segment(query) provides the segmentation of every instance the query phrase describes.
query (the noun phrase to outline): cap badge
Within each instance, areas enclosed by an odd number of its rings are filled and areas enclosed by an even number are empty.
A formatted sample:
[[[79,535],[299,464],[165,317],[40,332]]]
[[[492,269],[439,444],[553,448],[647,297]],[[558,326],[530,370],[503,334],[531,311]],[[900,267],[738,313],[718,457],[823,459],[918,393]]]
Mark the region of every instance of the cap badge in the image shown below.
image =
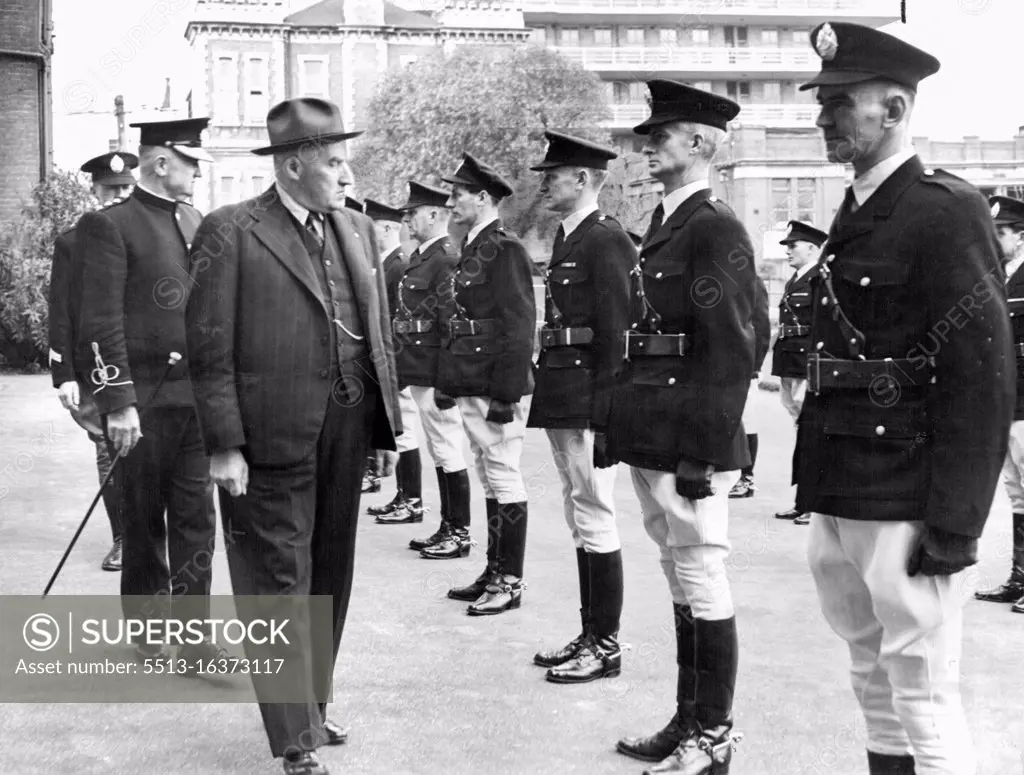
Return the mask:
[[[123,160],[120,156],[115,154],[111,159],[109,165],[110,169],[115,173],[121,173],[125,169],[125,165]]]
[[[1000,211],[1000,202],[994,202],[991,209],[991,214],[993,218],[997,217]]]
[[[815,50],[824,61],[832,61],[835,57],[839,49],[837,34],[827,21],[820,29],[815,40]]]
[[[792,224],[788,227],[787,233],[787,237],[793,234],[794,228]]]

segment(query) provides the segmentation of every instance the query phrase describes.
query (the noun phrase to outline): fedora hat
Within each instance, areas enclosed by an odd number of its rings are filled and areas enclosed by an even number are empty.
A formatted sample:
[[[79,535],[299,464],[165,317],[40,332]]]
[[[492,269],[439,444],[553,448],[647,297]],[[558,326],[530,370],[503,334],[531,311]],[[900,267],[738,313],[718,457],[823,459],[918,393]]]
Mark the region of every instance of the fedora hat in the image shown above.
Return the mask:
[[[279,103],[269,110],[266,123],[271,145],[251,150],[255,155],[268,155],[310,144],[326,144],[348,139],[361,135],[363,131],[348,131],[344,129],[339,108],[332,102],[314,98],[297,98]]]

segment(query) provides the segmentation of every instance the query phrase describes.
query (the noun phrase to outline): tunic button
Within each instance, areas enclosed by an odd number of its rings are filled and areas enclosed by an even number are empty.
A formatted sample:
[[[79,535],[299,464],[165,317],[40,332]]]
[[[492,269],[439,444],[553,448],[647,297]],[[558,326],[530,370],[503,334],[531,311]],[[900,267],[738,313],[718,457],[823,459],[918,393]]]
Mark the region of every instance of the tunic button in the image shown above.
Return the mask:
[[[659,272],[655,274],[655,278],[657,279],[661,279],[662,278],[662,274],[663,273]]]
[[[668,379],[668,384],[671,385],[675,384],[676,382],[676,378],[673,377]]]
[[[576,361],[575,359],[575,365],[577,365],[577,366],[581,365],[581,360],[577,359]]]
[[[932,169],[924,169],[924,174],[929,177],[934,175],[934,170]]]
[[[360,238],[360,235],[357,231],[354,236],[357,238]]]
[[[632,323],[631,326],[632,329],[636,329],[638,325],[637,323]]]
[[[823,349],[824,345],[824,343],[825,342],[821,341],[816,344],[816,348],[820,350]]]
[[[829,304],[829,300],[826,296],[821,299],[821,302],[823,306],[827,306]]]
[[[861,287],[867,287],[870,283],[871,282],[870,277],[866,276],[861,278],[860,283]]]
[[[831,254],[826,258],[827,263],[832,263],[835,259],[835,254]]]
[[[335,281],[331,280],[330,279],[329,284],[332,287],[336,286],[335,285]]]
[[[324,262],[326,266],[330,266],[332,262],[328,259],[327,258]]]
[[[570,283],[568,279],[564,279],[562,282],[563,285]]]
[[[323,369],[319,372],[321,377],[326,378],[328,375],[328,371],[327,369]]]
[[[480,352],[481,351],[481,347],[476,347],[475,350],[476,352]]]
[[[422,344],[421,343],[421,340],[415,340],[415,344],[418,345]]]
[[[877,436],[882,436],[885,434],[886,430],[884,426],[880,425],[875,428],[875,432]]]

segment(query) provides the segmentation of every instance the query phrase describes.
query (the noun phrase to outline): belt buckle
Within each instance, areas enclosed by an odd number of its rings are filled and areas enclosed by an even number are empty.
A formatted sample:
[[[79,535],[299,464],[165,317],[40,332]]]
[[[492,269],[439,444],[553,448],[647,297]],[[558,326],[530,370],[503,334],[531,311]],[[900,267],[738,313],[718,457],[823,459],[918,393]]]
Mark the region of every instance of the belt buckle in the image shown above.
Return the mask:
[[[687,338],[685,334],[677,334],[676,337],[677,341],[677,345],[678,355],[681,357],[685,357],[686,353],[686,344]]]

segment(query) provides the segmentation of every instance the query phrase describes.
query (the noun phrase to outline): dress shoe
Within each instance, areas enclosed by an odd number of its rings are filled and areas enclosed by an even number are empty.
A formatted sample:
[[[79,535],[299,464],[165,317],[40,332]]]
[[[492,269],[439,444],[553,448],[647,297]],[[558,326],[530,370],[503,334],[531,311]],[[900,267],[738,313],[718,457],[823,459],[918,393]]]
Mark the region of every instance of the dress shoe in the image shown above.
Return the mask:
[[[702,732],[694,730],[680,743],[666,759],[644,771],[644,775],[658,775],[662,773],[678,773],[682,775],[728,775],[734,746],[741,739],[743,735],[733,735],[729,726],[712,727]]]
[[[774,515],[776,519],[785,520],[793,520],[803,515],[803,512],[793,508],[780,512],[779,512]]]
[[[451,524],[443,518],[437,531],[427,538],[410,540],[409,547],[411,550],[420,551],[437,544],[444,540],[451,532]]]
[[[374,519],[377,524],[399,524],[422,523],[425,511],[420,499],[405,499],[403,503],[390,513],[378,516]]]
[[[565,684],[585,683],[600,678],[611,678],[621,674],[621,650],[616,636],[601,636],[591,635],[574,659],[547,671],[546,677],[549,682]]]
[[[490,583],[486,585],[484,593],[479,599],[467,608],[467,614],[471,616],[483,616],[496,615],[512,609],[518,609],[521,604],[522,592],[526,584],[519,577],[508,575],[500,575]]]
[[[1014,566],[1011,571],[1011,575],[1003,585],[995,588],[976,592],[974,596],[981,601],[1001,603],[1013,603],[1024,596],[1024,567]]]
[[[286,755],[283,760],[283,770],[286,775],[329,775],[329,770],[321,763],[313,752],[307,751],[292,755]]]
[[[381,477],[365,474],[363,478],[361,489],[361,493],[378,493],[381,489]]]
[[[1024,614],[1024,596],[1023,596],[1011,606],[1011,612],[1020,614]]]
[[[123,546],[121,537],[116,537],[110,549],[103,559],[101,566],[102,570],[115,572],[122,570],[122,552]]]
[[[809,526],[811,519],[811,512],[805,512],[796,517],[793,521],[793,524],[799,526]]]
[[[470,538],[468,531],[464,528],[453,528],[450,534],[440,542],[421,551],[421,557],[427,559],[451,559],[468,557],[473,542]]]
[[[664,728],[649,736],[643,737],[629,737],[619,740],[616,745],[617,751],[623,754],[639,760],[651,762],[660,762],[670,755],[687,736],[690,730],[688,725],[681,720],[677,713]]]
[[[584,630],[571,641],[567,644],[557,649],[546,651],[541,651],[536,654],[533,660],[534,664],[544,667],[552,668],[563,664],[575,659],[584,645],[587,639],[587,632]]]
[[[753,497],[756,489],[752,476],[743,475],[730,490],[728,498],[748,498]]]
[[[493,567],[490,566],[473,582],[467,586],[454,588],[450,589],[447,594],[448,598],[456,600],[472,602],[477,600],[483,596],[488,585],[499,578],[496,570]]]
[[[326,718],[323,723],[326,745],[342,745],[347,743],[349,734],[349,730]]]

